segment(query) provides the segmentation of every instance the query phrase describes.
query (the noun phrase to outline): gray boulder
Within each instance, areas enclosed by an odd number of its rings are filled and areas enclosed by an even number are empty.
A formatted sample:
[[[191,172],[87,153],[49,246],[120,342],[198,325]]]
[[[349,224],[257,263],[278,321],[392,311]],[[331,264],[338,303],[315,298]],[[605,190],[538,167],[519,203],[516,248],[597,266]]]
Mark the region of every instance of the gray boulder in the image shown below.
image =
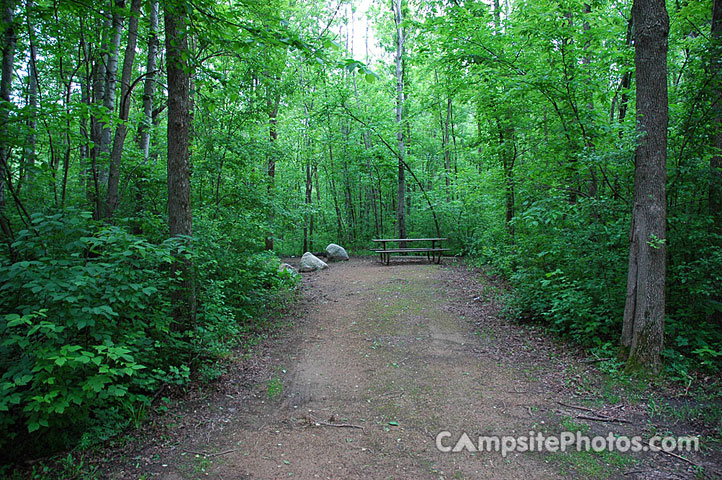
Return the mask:
[[[326,254],[328,262],[341,261],[348,261],[349,257],[345,249],[337,244],[331,243],[326,248]]]
[[[328,265],[315,256],[311,252],[307,252],[302,256],[299,271],[302,272],[310,272],[324,269],[328,268]]]
[[[294,267],[287,263],[283,263],[279,265],[278,270],[280,272],[285,271],[293,275],[296,274]]]

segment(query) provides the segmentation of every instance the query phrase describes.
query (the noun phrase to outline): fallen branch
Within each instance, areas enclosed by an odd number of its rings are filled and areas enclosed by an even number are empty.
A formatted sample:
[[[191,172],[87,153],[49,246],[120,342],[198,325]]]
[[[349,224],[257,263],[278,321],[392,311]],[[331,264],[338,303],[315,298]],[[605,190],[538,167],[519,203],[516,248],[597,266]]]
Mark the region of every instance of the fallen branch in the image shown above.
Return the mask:
[[[592,409],[585,407],[573,405],[566,404],[560,401],[556,402],[564,407],[576,409],[593,413],[598,416],[605,416],[599,414]]]
[[[645,473],[650,472],[654,472],[651,470],[632,470],[634,471],[624,472],[623,475],[625,476],[629,475]]]
[[[318,426],[324,426],[340,428],[349,428],[360,429],[365,432],[365,427],[359,425],[349,424],[342,423],[342,424],[324,422],[314,419],[309,416],[308,419],[309,423]]]
[[[575,418],[579,419],[583,419],[587,420],[605,422],[614,423],[618,422],[619,423],[631,423],[630,421],[618,418],[612,418],[608,417],[604,418],[596,417],[592,417],[585,415],[579,415]]]
[[[703,467],[688,459],[680,455],[676,454],[672,452],[661,449],[656,451],[666,454],[675,458],[683,461],[694,467],[696,469],[702,471],[702,475],[706,478],[720,478],[716,477],[710,475],[705,472]],[[713,473],[719,473],[717,470]]]
[[[351,424],[337,424],[329,423],[325,422],[315,421],[315,425],[320,426],[325,426],[341,428],[353,428],[358,429],[365,430],[363,426]]]

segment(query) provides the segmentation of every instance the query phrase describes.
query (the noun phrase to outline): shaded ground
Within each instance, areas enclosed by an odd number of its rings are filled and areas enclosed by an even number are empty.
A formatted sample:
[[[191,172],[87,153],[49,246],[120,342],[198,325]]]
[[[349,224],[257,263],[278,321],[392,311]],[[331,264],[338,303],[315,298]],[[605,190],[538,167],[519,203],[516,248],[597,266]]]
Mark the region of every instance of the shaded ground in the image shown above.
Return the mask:
[[[453,435],[443,443],[452,445],[463,431],[474,440],[480,435],[526,435],[531,431],[551,434],[575,429],[591,436],[608,434],[647,435],[651,425],[645,408],[630,406],[625,393],[596,379],[599,375],[573,352],[566,352],[533,328],[516,326],[498,318],[497,288],[463,267],[406,261],[384,266],[370,259],[353,259],[321,272],[304,275],[300,305],[292,313],[294,327],[282,338],[269,341],[260,355],[237,360],[217,391],[197,395],[180,411],[170,413],[167,427],[137,450],[125,449],[121,467],[112,467],[110,477],[179,479],[194,478],[245,479],[303,478],[415,478],[623,478],[627,479],[694,478],[697,472],[691,464],[663,453],[633,454],[613,452],[519,453],[477,452],[441,453],[435,446],[435,435],[445,429]],[[711,472],[718,467],[715,457],[683,454]]]

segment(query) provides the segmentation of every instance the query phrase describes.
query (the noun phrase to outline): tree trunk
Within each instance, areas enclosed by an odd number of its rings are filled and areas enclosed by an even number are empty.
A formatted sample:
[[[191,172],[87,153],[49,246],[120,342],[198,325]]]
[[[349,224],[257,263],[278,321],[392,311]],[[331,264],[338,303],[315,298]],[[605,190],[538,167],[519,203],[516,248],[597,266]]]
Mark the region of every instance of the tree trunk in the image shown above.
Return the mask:
[[[277,125],[277,120],[280,101],[280,93],[276,93],[272,99],[267,100],[269,123],[269,134],[270,150],[267,162],[267,173],[269,178],[268,191],[269,199],[273,198],[273,190],[275,182],[276,158],[276,143],[278,138]],[[271,251],[274,249],[274,239],[272,230],[271,230],[265,240],[265,249]],[[272,224],[274,216],[271,209],[269,224]],[[273,225],[268,226],[272,228]]]
[[[114,8],[112,8],[112,21],[110,49],[106,56],[105,66],[106,64],[103,92],[103,106],[105,110],[105,114],[111,117],[114,111],[117,79],[118,61],[118,55],[123,24],[123,19],[119,10],[125,7],[125,0],[115,0]],[[101,122],[100,143],[99,153],[103,162],[107,161],[110,153],[112,131],[111,126],[112,122],[110,120]],[[108,179],[108,170],[104,167],[100,169],[100,183],[105,184]]]
[[[9,248],[13,238],[12,229],[5,213],[6,202],[5,195],[6,184],[8,177],[9,149],[6,142],[9,137],[7,130],[9,119],[9,113],[7,107],[10,103],[11,88],[12,82],[15,51],[17,39],[14,22],[14,16],[15,0],[3,0],[1,4],[2,8],[3,34],[2,53],[2,67],[0,81],[0,208],[0,232]]]
[[[629,268],[623,330],[621,340],[623,354],[626,354],[627,370],[643,369],[656,373],[660,371],[664,332],[666,248],[666,158],[668,115],[667,80],[667,60],[669,21],[664,0],[635,0],[632,8],[635,48],[637,126],[640,137],[635,153],[635,175],[634,198],[630,234]]]
[[[87,182],[88,201],[92,206],[94,219],[99,219],[101,215],[100,178],[100,167],[103,124],[102,115],[100,118],[91,112],[90,121],[90,138],[91,142],[90,155],[90,175]],[[102,26],[103,35],[99,52],[94,59],[91,73],[92,91],[91,102],[97,106],[97,111],[101,111],[104,107],[104,88],[107,66],[107,58],[106,53],[109,48],[107,36],[110,35],[111,20],[107,17]]]
[[[711,57],[709,63],[712,75],[715,80],[712,86],[713,99],[718,99],[714,105],[713,140],[714,153],[710,161],[711,177],[709,196],[709,204],[710,212],[713,218],[713,230],[718,235],[722,235],[722,100],[718,100],[722,97],[722,70],[720,66],[722,47],[722,0],[714,0],[712,19],[712,42]]]
[[[168,92],[167,169],[169,230],[171,237],[192,235],[192,216],[190,198],[189,142],[190,105],[189,88],[190,80],[189,67],[184,59],[189,57],[184,9],[167,6],[164,9],[165,20]],[[171,298],[175,327],[182,332],[190,332],[194,325],[196,308],[193,266],[190,260],[178,258],[173,269],[179,273],[180,278]]]
[[[364,130],[362,134],[365,152],[366,165],[369,177],[369,187],[371,198],[371,203],[374,216],[375,235],[378,238],[381,232],[379,215],[377,204],[377,198],[379,197],[379,193],[376,188],[372,167],[370,161],[370,156],[368,152],[371,146],[368,132]],[[356,73],[354,69],[353,76],[354,95],[357,107],[360,112],[361,108],[356,79]]]
[[[313,199],[312,195],[313,189],[312,174],[310,154],[306,162],[305,169],[306,180],[305,181],[305,203],[307,212],[305,216],[304,237],[304,252],[310,252],[313,248],[312,244],[313,238],[313,215],[311,211]]]
[[[31,11],[33,7],[33,0],[28,0],[26,6],[30,57],[28,64],[28,75],[29,79],[28,92],[28,104],[30,115],[27,122],[28,132],[26,138],[26,144],[24,152],[24,181],[31,179],[34,173],[37,135],[36,130],[37,125],[38,93],[37,52],[37,48],[35,42],[35,37],[31,20]]]
[[[398,163],[398,181],[396,215],[397,230],[399,238],[406,238],[406,193],[405,170],[404,160],[405,158],[405,147],[403,127],[404,89],[403,60],[404,54],[405,34],[405,30],[402,24],[403,19],[402,14],[402,0],[393,0],[394,20],[396,28],[396,66],[395,70],[396,80],[396,90],[397,94],[396,103],[396,114],[397,132],[398,152],[399,156]],[[405,244],[400,246],[404,248]]]
[[[158,35],[158,13],[159,7],[158,0],[150,0],[149,5],[149,15],[150,29],[148,41],[148,50],[147,57],[146,76],[144,82],[143,105],[143,118],[138,130],[138,144],[139,148],[143,153],[143,157],[146,162],[149,158],[150,140],[150,133],[152,124],[153,98],[155,91],[155,79],[157,67],[157,56],[159,44]]]
[[[131,0],[128,34],[128,40],[125,52],[121,77],[121,94],[119,114],[119,122],[116,128],[110,162],[108,182],[108,190],[106,199],[105,216],[112,217],[118,205],[119,199],[118,195],[119,191],[120,171],[123,150],[127,132],[127,121],[129,117],[130,107],[131,80],[137,42],[138,30],[138,23],[140,14],[141,0]]]

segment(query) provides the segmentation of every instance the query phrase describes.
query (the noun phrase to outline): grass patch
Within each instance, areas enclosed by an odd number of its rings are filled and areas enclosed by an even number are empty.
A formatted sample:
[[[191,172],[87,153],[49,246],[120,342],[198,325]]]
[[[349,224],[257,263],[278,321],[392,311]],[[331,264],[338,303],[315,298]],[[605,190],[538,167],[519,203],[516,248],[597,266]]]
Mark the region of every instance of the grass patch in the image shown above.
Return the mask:
[[[283,383],[278,375],[274,375],[267,383],[267,395],[269,399],[274,399],[278,397],[282,394],[283,390]]]
[[[605,450],[600,452],[588,451],[578,451],[575,449],[557,453],[548,454],[546,458],[557,466],[561,474],[565,476],[571,476],[575,478],[590,478],[602,480],[614,477],[619,477],[619,473],[624,469],[631,465],[636,464],[637,460],[629,454]]]

